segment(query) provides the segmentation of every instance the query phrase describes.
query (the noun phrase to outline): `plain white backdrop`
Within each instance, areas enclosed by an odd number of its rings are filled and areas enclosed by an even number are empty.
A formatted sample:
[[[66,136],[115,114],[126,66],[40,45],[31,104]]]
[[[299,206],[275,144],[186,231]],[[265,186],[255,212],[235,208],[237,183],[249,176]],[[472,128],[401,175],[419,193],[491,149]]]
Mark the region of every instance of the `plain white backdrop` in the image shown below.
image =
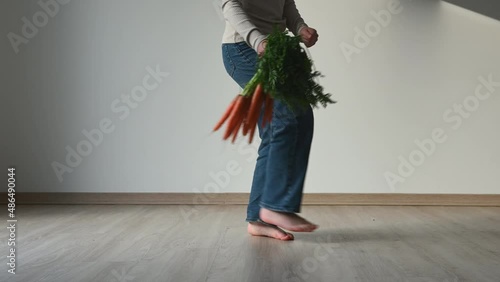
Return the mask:
[[[210,134],[211,128],[239,89],[223,69],[220,45],[224,24],[217,9],[218,1],[206,0],[176,1],[88,0],[58,4],[59,10],[45,22],[39,1],[9,1],[2,10],[1,41],[2,122],[1,159],[3,167],[16,166],[19,192],[249,192],[258,143],[248,147],[242,138],[235,145],[221,141],[221,133]],[[500,22],[441,1],[401,1],[398,10],[388,22],[377,21],[374,14],[382,15],[393,2],[385,0],[359,1],[296,0],[297,6],[307,23],[318,30],[320,37],[318,44],[310,50],[317,69],[326,76],[319,81],[338,103],[315,111],[315,132],[305,189],[305,193],[500,193],[500,130],[500,87],[493,88],[492,95],[483,100],[473,98],[481,76],[500,83]],[[73,160],[77,165],[58,179],[52,164],[67,165],[67,147],[78,150],[89,154]],[[92,143],[81,131],[98,129],[103,120],[111,122],[114,129],[88,148]],[[430,138],[437,127],[443,131],[447,141],[428,147],[428,155],[414,143]],[[147,67],[161,72],[157,87],[139,95],[141,87],[151,74]],[[403,159],[411,163],[410,156],[419,166],[398,173]],[[387,172],[406,180],[390,186],[386,179]],[[23,16],[32,23],[38,20],[37,32],[24,27]],[[122,99],[134,91],[139,100],[128,104]],[[469,111],[458,113],[453,106],[463,104],[465,99]],[[352,46],[356,52],[347,57],[341,46]],[[116,107],[128,105],[128,115],[118,112]],[[0,177],[6,183],[6,173]]]

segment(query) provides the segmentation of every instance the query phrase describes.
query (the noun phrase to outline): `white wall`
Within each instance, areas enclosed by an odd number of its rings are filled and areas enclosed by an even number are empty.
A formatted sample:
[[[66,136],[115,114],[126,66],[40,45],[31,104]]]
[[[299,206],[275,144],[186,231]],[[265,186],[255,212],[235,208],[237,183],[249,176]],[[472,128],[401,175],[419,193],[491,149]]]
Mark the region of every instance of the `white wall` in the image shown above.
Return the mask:
[[[7,35],[10,31],[22,36],[22,16],[32,20],[34,14],[41,9],[36,1],[7,1],[2,10],[0,31],[4,38],[0,42],[2,97],[1,119],[3,128],[0,157],[4,168],[14,164],[17,168],[18,192],[249,192],[256,150],[241,140],[235,145],[221,142],[221,133],[210,134],[210,129],[239,88],[225,73],[220,54],[220,41],[224,24],[212,0],[173,1],[90,0],[68,2],[15,53]],[[402,193],[499,193],[500,156],[498,123],[500,119],[500,86],[455,130],[455,122],[445,122],[442,114],[474,93],[480,75],[500,82],[500,22],[440,1],[401,1],[402,10],[357,54],[352,55],[350,64],[340,48],[341,43],[354,44],[355,27],[363,28],[374,19],[370,12],[387,9],[388,0],[357,1],[297,0],[297,4],[307,22],[319,31],[320,41],[311,51],[317,67],[326,77],[320,81],[340,103],[315,111],[316,125],[305,192]],[[406,159],[418,149],[413,140],[431,138],[434,128],[441,128],[447,139],[409,176],[391,188],[384,175],[388,170],[397,174],[400,154]],[[74,148],[87,138],[81,132],[97,128],[106,117],[112,124],[114,131],[103,135],[103,139],[60,183],[51,165],[55,161],[65,165],[66,146]],[[114,101],[141,84],[148,66],[170,73],[123,119],[111,107]],[[229,183],[216,183],[209,174],[229,175]],[[6,184],[6,176],[3,172],[1,181]]]

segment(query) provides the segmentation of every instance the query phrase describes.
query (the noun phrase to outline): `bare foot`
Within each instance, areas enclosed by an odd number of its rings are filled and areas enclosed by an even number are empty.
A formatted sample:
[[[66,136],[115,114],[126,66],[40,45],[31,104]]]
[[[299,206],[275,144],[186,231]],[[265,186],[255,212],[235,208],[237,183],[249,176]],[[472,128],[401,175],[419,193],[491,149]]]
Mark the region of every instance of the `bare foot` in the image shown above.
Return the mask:
[[[310,222],[294,213],[278,212],[262,208],[261,207],[260,212],[260,217],[263,221],[267,223],[276,225],[280,227],[291,231],[300,232],[311,232],[318,228],[318,226]]]
[[[293,234],[284,231],[278,227],[257,222],[253,222],[248,224],[248,233],[249,233],[254,236],[260,236],[269,237],[277,239],[286,241],[290,240],[294,240],[294,238]]]

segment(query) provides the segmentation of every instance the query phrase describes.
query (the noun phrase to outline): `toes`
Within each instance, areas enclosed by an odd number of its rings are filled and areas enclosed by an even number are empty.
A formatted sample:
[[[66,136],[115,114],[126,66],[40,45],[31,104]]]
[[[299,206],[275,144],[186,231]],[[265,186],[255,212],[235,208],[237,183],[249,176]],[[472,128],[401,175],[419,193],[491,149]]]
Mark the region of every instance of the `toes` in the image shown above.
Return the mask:
[[[258,236],[262,236],[269,237],[280,240],[286,241],[290,240],[294,240],[294,238],[293,234],[284,231],[276,226],[268,224],[249,224],[249,228],[248,230],[251,235]]]
[[[269,234],[268,236],[271,237],[281,240],[292,240],[293,238],[293,237],[290,233],[286,232],[281,229],[277,227],[275,227]]]
[[[293,234],[289,233],[285,233],[284,236],[283,236],[280,238],[278,239],[286,241],[290,240],[294,240],[294,238]]]

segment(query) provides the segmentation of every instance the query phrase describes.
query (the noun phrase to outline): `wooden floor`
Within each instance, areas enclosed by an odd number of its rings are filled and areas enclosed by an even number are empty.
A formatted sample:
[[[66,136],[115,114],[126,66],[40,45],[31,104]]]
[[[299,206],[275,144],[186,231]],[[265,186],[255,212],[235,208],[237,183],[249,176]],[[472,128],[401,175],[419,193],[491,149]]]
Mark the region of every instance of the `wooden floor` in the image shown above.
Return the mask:
[[[221,282],[268,281],[272,282],[289,281],[410,281],[414,282],[435,281],[445,282],[466,281],[500,281],[500,207],[398,207],[352,206],[304,207],[303,215],[320,225],[320,229],[311,234],[295,233],[296,241],[286,242],[265,238],[252,237],[246,233],[245,206],[80,205],[39,206],[22,205],[17,207],[18,228],[17,233],[17,274],[11,275],[6,272],[7,236],[6,227],[1,233],[0,262],[3,266],[0,281],[42,281],[59,282],[94,281],[104,282],[121,281],[171,281],[175,282],[208,281]]]

